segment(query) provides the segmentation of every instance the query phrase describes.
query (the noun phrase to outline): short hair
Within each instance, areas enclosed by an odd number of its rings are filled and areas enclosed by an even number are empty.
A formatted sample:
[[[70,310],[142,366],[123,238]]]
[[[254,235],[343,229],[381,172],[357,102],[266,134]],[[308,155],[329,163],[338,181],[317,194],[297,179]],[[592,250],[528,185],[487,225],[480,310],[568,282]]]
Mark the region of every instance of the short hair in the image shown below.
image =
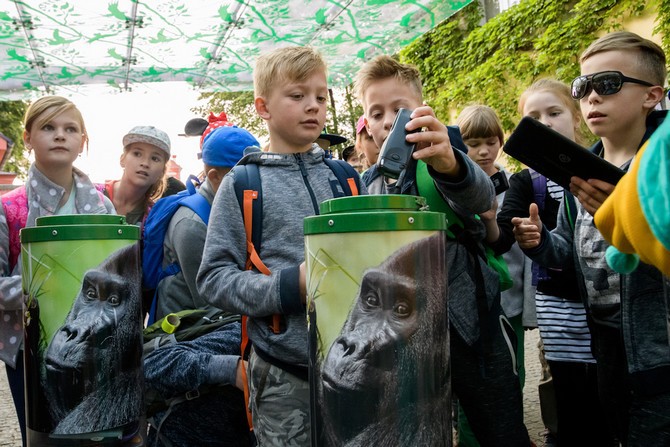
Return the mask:
[[[325,61],[317,50],[309,46],[290,46],[276,49],[258,57],[254,70],[254,95],[263,97],[267,96],[275,85],[282,82],[298,82],[303,81],[316,72],[321,70],[327,74],[327,66]]]
[[[389,56],[385,55],[379,55],[369,61],[362,66],[355,78],[354,85],[355,93],[359,100],[363,103],[363,96],[365,92],[373,82],[384,80],[390,78],[394,78],[400,82],[408,85],[415,90],[419,97],[422,98],[422,83],[419,70],[415,66],[408,64],[403,64]]]
[[[504,132],[499,118],[495,111],[490,107],[485,105],[471,105],[464,108],[458,117],[456,123],[460,130],[463,139],[497,137],[502,145],[504,141]]]
[[[356,155],[356,150],[354,145],[349,145],[343,149],[341,153],[342,157],[342,160],[347,161],[351,158],[351,157]]]
[[[520,95],[518,103],[518,111],[521,116],[525,115],[523,111],[528,97],[532,94],[542,92],[548,92],[552,94],[569,110],[573,117],[581,120],[581,111],[579,107],[579,102],[572,98],[570,86],[562,82],[552,78],[541,78],[536,81],[530,86]],[[586,141],[583,133],[581,127],[577,126],[575,130],[575,138],[578,143]]]
[[[583,52],[580,58],[580,64],[595,54],[610,51],[630,51],[636,54],[637,62],[637,66],[645,73],[651,77],[647,80],[657,85],[664,86],[667,74],[665,53],[661,47],[652,41],[644,38],[634,33],[626,31],[616,31],[608,34],[591,43],[587,49]]]
[[[73,111],[80,126],[87,149],[89,140],[85,124],[81,113],[74,103],[64,97],[58,96],[46,96],[38,99],[29,105],[25,113],[23,121],[25,130],[30,133],[35,125],[38,129],[57,116],[67,111]]]

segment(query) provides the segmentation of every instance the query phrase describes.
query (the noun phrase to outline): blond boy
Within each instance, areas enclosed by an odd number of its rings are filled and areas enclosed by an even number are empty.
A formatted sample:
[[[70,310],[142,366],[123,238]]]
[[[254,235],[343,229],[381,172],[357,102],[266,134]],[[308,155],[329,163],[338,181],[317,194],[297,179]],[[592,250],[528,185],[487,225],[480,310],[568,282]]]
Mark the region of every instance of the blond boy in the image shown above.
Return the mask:
[[[412,159],[428,164],[428,173],[444,201],[466,225],[457,240],[450,240],[447,245],[448,291],[450,328],[451,380],[453,391],[458,397],[481,446],[530,446],[530,441],[523,420],[522,396],[514,364],[514,353],[504,326],[512,331],[500,308],[499,277],[480,255],[485,231],[483,225],[475,220],[474,215],[491,209],[494,198],[493,184],[484,171],[469,159],[458,128],[442,124],[429,106],[423,104],[421,79],[416,67],[400,63],[388,56],[378,56],[364,65],[356,76],[356,90],[363,105],[367,128],[378,147],[382,147],[399,108],[414,110],[405,130],[424,129],[420,132],[407,134],[406,141],[417,144]],[[393,180],[382,177],[375,164],[363,176],[370,193],[386,193],[392,190],[405,194],[418,195],[416,163],[409,163],[402,185],[394,185]]]
[[[328,93],[325,62],[314,49],[307,47],[284,47],[258,57],[254,74],[255,111],[266,121],[269,132],[269,151],[250,154],[244,157],[240,164],[258,164],[262,185],[263,203],[261,259],[272,274],[266,275],[254,270],[245,270],[247,246],[242,216],[234,187],[236,170],[225,177],[214,201],[201,267],[198,274],[198,288],[200,292],[215,290],[215,294],[207,294],[211,304],[228,311],[249,316],[248,331],[253,347],[249,360],[250,402],[255,433],[260,445],[289,446],[302,446],[310,444],[309,389],[307,378],[307,331],[306,324],[303,219],[317,213],[320,202],[344,194],[336,178],[324,161],[324,152],[315,142],[324,128]],[[273,315],[280,315],[280,327],[276,334],[271,327]]]

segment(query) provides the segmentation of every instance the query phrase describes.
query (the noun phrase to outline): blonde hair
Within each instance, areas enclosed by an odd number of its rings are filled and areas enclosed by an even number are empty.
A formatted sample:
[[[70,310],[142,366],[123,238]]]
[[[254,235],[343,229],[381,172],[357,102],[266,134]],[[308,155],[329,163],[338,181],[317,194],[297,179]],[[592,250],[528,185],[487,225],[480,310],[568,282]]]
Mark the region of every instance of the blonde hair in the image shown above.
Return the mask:
[[[25,131],[29,133],[32,131],[33,127],[40,128],[60,114],[68,111],[72,111],[76,117],[82,133],[83,139],[86,145],[87,151],[89,140],[85,124],[81,113],[74,103],[64,97],[58,96],[45,96],[34,101],[27,109],[25,113],[23,122]]]
[[[415,66],[401,63],[389,56],[385,55],[379,55],[369,61],[362,66],[355,78],[354,85],[355,93],[359,100],[364,104],[364,94],[371,84],[378,81],[393,78],[402,83],[409,85],[417,94],[420,100],[422,100],[422,83],[420,73]]]
[[[520,95],[518,103],[518,111],[521,116],[524,116],[524,108],[528,97],[535,93],[546,92],[553,94],[569,111],[577,122],[581,122],[581,113],[578,101],[574,100],[571,95],[571,89],[567,84],[552,78],[543,78],[536,81],[530,86]],[[582,144],[586,139],[580,125],[575,125],[575,141]]]
[[[298,82],[303,81],[316,72],[321,71],[327,74],[327,67],[325,62],[320,53],[315,49],[309,46],[293,46],[279,48],[258,57],[254,70],[254,95],[257,97],[264,97],[268,96],[274,86],[280,83],[291,82]]]
[[[637,61],[637,65],[641,71],[648,75],[651,78],[645,80],[651,82],[656,85],[664,86],[667,74],[665,53],[661,47],[652,41],[644,38],[634,33],[626,31],[619,31],[610,33],[594,41],[582,54],[580,58],[580,64],[595,54],[610,51],[629,51],[635,54]]]
[[[497,137],[502,145],[504,141],[504,132],[499,118],[495,111],[490,107],[485,105],[471,105],[464,108],[458,117],[456,123],[460,130],[463,139]]]

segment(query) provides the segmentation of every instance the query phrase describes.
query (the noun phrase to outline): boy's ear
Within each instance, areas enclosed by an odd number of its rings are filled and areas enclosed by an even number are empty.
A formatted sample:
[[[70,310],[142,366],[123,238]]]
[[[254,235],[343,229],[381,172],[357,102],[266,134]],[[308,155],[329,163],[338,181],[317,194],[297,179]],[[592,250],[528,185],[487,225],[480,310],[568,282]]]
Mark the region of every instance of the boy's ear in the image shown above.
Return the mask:
[[[665,92],[662,86],[654,86],[649,88],[647,92],[647,96],[645,100],[645,104],[650,110],[656,107],[657,104],[664,98]]]
[[[260,96],[254,99],[254,103],[256,110],[258,114],[262,119],[266,120],[270,118],[270,114],[268,109],[267,107],[267,103],[264,97]]]

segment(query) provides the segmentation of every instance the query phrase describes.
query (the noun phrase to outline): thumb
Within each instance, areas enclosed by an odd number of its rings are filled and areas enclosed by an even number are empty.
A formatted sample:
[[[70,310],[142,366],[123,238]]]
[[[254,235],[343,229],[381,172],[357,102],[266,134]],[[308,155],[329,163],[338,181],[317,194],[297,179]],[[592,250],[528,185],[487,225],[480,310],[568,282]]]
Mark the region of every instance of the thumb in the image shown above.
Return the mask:
[[[536,203],[531,203],[529,207],[529,218],[530,222],[536,226],[538,231],[542,233],[542,222],[539,216],[539,209]]]
[[[536,203],[531,203],[529,207],[529,217],[531,222],[535,224],[539,223],[540,222],[539,213],[539,209]]]

